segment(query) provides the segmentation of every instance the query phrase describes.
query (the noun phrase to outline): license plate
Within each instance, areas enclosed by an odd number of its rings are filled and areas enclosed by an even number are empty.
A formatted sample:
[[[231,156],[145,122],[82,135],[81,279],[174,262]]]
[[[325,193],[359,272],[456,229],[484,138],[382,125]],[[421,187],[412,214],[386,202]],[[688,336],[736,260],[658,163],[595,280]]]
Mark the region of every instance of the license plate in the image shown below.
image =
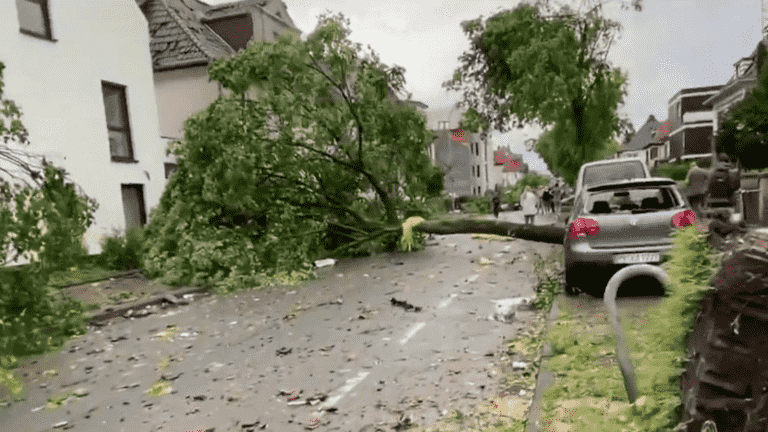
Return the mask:
[[[634,254],[627,254],[615,255],[613,258],[613,262],[616,264],[634,264],[638,263],[659,262],[661,261],[659,253],[636,253]]]

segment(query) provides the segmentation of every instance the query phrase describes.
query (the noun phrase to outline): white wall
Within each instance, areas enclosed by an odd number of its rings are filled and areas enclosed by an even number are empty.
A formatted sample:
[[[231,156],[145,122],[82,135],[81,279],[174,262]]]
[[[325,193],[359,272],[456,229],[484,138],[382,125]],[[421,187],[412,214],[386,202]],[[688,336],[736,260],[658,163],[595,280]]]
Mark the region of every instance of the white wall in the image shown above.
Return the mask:
[[[29,131],[31,144],[26,150],[47,155],[49,159],[61,163],[88,195],[96,199],[101,207],[95,212],[95,223],[85,236],[91,253],[99,253],[101,236],[111,234],[113,228],[122,230],[125,225],[120,184],[136,183],[144,185],[144,194],[147,217],[159,200],[165,184],[163,164],[164,142],[160,139],[151,64],[147,23],[134,0],[116,0],[87,2],[64,0],[49,0],[53,42],[20,33],[15,0],[0,1],[0,14],[3,24],[0,28],[0,59],[4,64],[5,97],[15,100],[23,110],[23,121]],[[126,86],[127,100],[135,163],[117,163],[111,161],[101,84],[102,80]]]
[[[158,72],[154,73],[154,81],[160,125],[160,135],[168,137],[183,138],[184,122],[193,115],[206,109],[220,95],[218,82],[209,80],[207,65]]]
[[[693,112],[686,112],[683,116],[683,123],[695,122],[702,121],[713,121],[714,117],[713,111],[695,111]]]

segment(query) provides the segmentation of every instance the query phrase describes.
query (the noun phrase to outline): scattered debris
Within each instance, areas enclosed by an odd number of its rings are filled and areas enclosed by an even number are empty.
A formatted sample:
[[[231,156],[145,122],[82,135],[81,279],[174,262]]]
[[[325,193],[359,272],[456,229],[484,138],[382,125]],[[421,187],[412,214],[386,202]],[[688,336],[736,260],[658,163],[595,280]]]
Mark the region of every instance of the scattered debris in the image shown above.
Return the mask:
[[[413,425],[412,415],[410,413],[407,417],[404,413],[400,413],[400,415],[397,422],[393,428],[395,431],[399,431],[407,429]]]
[[[328,356],[328,354],[334,347],[334,345],[330,345],[319,349],[320,352],[321,350],[321,355],[324,356]]]
[[[470,283],[474,282],[479,278],[479,274],[475,274],[469,277],[465,280],[466,283]]]
[[[251,432],[256,430],[257,429],[266,429],[267,425],[266,423],[261,423],[260,419],[256,419],[254,422],[244,423],[241,424],[241,428],[244,429],[244,432]]]
[[[527,367],[527,363],[514,361],[512,367],[513,365],[513,370],[517,370],[526,369]]]
[[[283,347],[277,350],[276,351],[276,355],[280,356],[284,356],[289,354],[292,352],[292,348],[289,348]]]
[[[162,301],[165,302],[175,305],[185,305],[189,304],[189,301],[185,299],[180,299],[175,296],[171,293],[167,294],[162,297]]]
[[[320,268],[328,266],[333,266],[336,264],[336,260],[331,258],[327,258],[327,259],[318,260],[314,263],[317,268]]]
[[[173,381],[179,378],[183,373],[184,372],[180,372],[174,375],[167,375],[163,374],[161,375],[161,379],[168,381]]]
[[[480,265],[491,265],[495,264],[493,261],[484,257],[481,257],[480,260]]]
[[[51,426],[54,428],[61,428],[67,425],[69,423],[66,421],[62,421],[57,423]]]
[[[324,302],[317,305],[318,306],[330,305],[335,304],[342,305],[343,303],[343,299],[341,296],[336,299],[328,302]]]
[[[419,312],[423,309],[422,308],[410,304],[405,301],[401,301],[396,299],[393,297],[390,301],[393,306],[403,307],[406,311],[409,311]]]

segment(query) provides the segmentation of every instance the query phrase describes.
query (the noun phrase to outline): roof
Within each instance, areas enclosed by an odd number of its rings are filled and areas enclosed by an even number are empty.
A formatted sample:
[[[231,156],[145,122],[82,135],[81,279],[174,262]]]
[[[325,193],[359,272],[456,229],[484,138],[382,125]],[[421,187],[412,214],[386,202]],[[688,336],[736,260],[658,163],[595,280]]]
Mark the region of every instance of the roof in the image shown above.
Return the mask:
[[[234,49],[212,29],[206,24],[207,20],[240,14],[257,9],[290,28],[297,29],[289,17],[278,17],[263,8],[268,0],[244,0],[216,6],[211,6],[199,0],[135,0],[147,19],[150,37],[150,48],[154,71],[159,71],[208,64],[212,61],[235,53]]]
[[[687,94],[696,93],[710,93],[714,94],[718,92],[718,91],[722,89],[723,85],[718,85],[714,86],[696,87],[682,89],[679,91],[669,99],[668,103],[671,103],[676,98]]]
[[[645,124],[635,133],[627,144],[622,147],[621,151],[632,151],[641,150],[647,147],[651,143],[660,143],[659,134],[662,128],[662,123],[655,119],[655,117],[651,114]]]
[[[768,41],[762,39],[757,43],[755,48],[749,56],[741,59],[734,64],[735,69],[738,69],[739,62],[746,61],[751,63],[747,69],[739,77],[738,70],[735,70],[734,73],[727,83],[723,86],[720,91],[704,101],[704,105],[713,105],[715,101],[729,95],[742,88],[747,87],[756,82],[758,78],[757,68],[759,67],[757,59],[761,44],[768,50]]]
[[[153,69],[157,71],[207,64],[211,61],[235,52],[228,44],[211,29],[201,22],[202,13],[190,7],[187,3],[193,4],[195,0],[145,0],[142,9],[148,22]]]

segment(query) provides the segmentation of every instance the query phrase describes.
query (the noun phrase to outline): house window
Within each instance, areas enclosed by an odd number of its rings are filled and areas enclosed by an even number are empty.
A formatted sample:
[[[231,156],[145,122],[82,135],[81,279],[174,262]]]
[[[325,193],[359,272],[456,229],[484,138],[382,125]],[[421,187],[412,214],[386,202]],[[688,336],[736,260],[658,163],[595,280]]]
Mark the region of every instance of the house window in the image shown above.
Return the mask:
[[[102,82],[102,92],[103,94],[111,157],[113,161],[130,162],[134,162],[128,116],[125,87],[113,84]]]
[[[143,226],[146,224],[146,216],[143,191],[143,185],[139,184],[122,184],[121,188],[123,205],[126,224],[126,230]]]
[[[481,172],[480,165],[477,165],[476,172],[477,175],[476,175],[478,178],[481,177]]]
[[[658,148],[656,147],[650,149],[650,157],[651,159],[655,159],[658,158]]]
[[[165,178],[168,179],[177,171],[178,167],[178,165],[173,163],[164,163],[165,173]]]
[[[476,156],[479,156],[479,143],[475,143],[475,152]]]
[[[49,12],[48,0],[16,0],[17,10],[20,27],[20,32],[26,34],[33,36],[52,40]]]

